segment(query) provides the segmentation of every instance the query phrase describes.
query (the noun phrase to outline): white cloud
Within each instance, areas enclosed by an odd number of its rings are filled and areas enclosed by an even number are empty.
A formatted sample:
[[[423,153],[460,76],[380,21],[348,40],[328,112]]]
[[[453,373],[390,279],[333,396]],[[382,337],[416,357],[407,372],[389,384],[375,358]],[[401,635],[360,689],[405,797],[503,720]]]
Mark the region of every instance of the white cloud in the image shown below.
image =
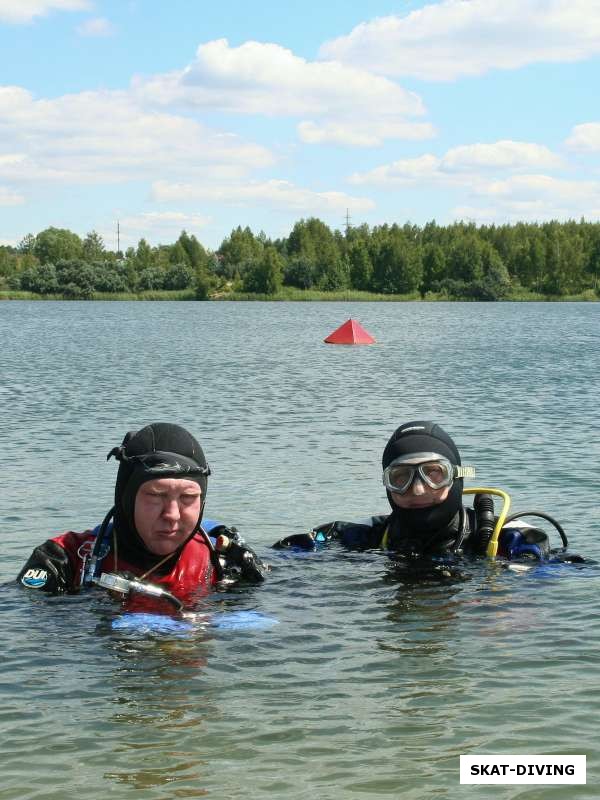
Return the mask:
[[[451,215],[455,219],[470,219],[480,222],[516,222],[520,220],[537,220],[578,218],[582,216],[596,219],[600,208],[600,181],[558,178],[535,170],[564,166],[561,159],[545,147],[531,143],[500,141],[490,145],[474,144],[450,149],[441,158],[427,153],[417,158],[401,160],[378,167],[366,173],[356,173],[349,178],[350,183],[361,186],[370,185],[389,190],[410,187],[445,190],[464,195],[467,201],[455,207]]]
[[[313,119],[304,120],[300,133],[306,143],[331,141],[363,145],[379,144],[386,138],[426,138],[432,135],[432,126],[407,123],[405,118],[424,115],[425,111],[421,98],[386,78],[374,75],[364,70],[331,61],[309,62],[277,44],[249,41],[238,47],[230,47],[225,38],[198,46],[195,61],[182,70],[155,76],[149,79],[135,78],[132,88],[145,104],[171,105],[208,111],[278,117],[315,117],[324,122],[317,125]],[[358,133],[351,134],[354,125]],[[369,128],[374,132],[364,135]]]
[[[595,122],[577,125],[573,129],[571,135],[566,142],[567,146],[574,150],[582,152],[600,152],[600,122]]]
[[[201,200],[236,205],[258,204],[277,209],[283,208],[314,213],[330,210],[366,211],[374,206],[370,199],[333,191],[313,191],[282,180],[248,181],[248,175],[254,170],[270,166],[275,161],[269,151],[230,134],[219,134],[189,118],[163,112],[145,110],[126,92],[88,92],[40,101],[21,87],[0,87],[0,181],[13,186],[5,196],[15,202],[19,196],[14,187],[45,182],[55,184],[106,184],[136,180],[153,181],[153,199],[162,202]],[[185,220],[171,214],[141,218],[144,225],[185,227]]]
[[[78,34],[84,37],[105,37],[112,36],[115,32],[115,28],[109,20],[105,18],[98,17],[89,19],[82,23],[77,29]]]
[[[0,87],[0,177],[16,181],[50,180],[75,183],[107,183],[139,178],[154,178],[161,173],[172,178],[182,174],[211,176],[221,173],[238,176],[273,163],[273,158],[267,149],[229,134],[218,133],[188,118],[143,109],[125,92],[84,92],[48,100],[36,100],[30,92],[18,87]]]
[[[45,15],[52,11],[78,11],[90,9],[90,2],[87,0],[0,0],[0,21],[20,24],[30,22],[34,17]]]
[[[359,185],[372,184],[380,186],[396,186],[417,181],[437,183],[442,182],[455,185],[462,183],[466,180],[471,184],[478,180],[484,180],[485,173],[503,171],[514,172],[557,168],[563,165],[562,159],[545,146],[532,143],[501,140],[496,143],[464,145],[450,149],[440,158],[431,154],[426,154],[416,158],[400,160],[387,165],[383,165],[365,173],[355,173],[349,179],[352,184]]]
[[[453,209],[451,215],[453,219],[468,222],[474,222],[480,224],[489,224],[498,221],[498,212],[496,208],[490,207],[484,207],[468,206],[458,206]]]
[[[501,140],[490,144],[480,143],[455,147],[449,150],[442,159],[442,169],[449,171],[469,171],[483,169],[497,169],[518,170],[536,168],[560,168],[563,164],[562,159],[547,147],[539,144],[506,140]]]
[[[436,134],[432,125],[428,123],[396,122],[384,122],[355,120],[344,123],[331,122],[320,125],[309,121],[301,122],[298,126],[299,137],[304,142],[310,144],[337,144],[364,147],[372,147],[380,145],[387,139],[421,140],[431,138]]]
[[[516,69],[529,64],[544,62],[574,62],[600,54],[600,0],[444,0],[402,16],[388,16],[358,25],[349,34],[325,43],[320,52],[322,57],[350,63],[385,75],[412,76],[427,80],[441,81],[483,74],[491,69]]]
[[[120,243],[122,249],[135,244],[142,238],[153,244],[166,241],[171,242],[177,239],[182,230],[193,233],[210,224],[212,220],[210,216],[196,213],[189,214],[175,211],[166,211],[164,212],[150,212],[124,216],[119,219],[120,235]],[[114,238],[115,234],[113,229],[107,233],[108,237],[102,236],[107,240]]]
[[[416,181],[433,181],[439,178],[441,160],[430,153],[416,158],[399,160],[387,165],[383,165],[364,173],[355,173],[349,177],[349,182],[355,185],[375,185],[385,187],[392,187]]]
[[[540,174],[513,176],[503,181],[497,181],[478,187],[478,194],[485,199],[487,206],[492,201],[495,205],[496,218],[513,222],[521,220],[540,221],[554,219],[578,219],[582,217],[589,219],[597,219],[600,215],[600,182],[585,180],[580,181],[560,179]]]
[[[14,206],[23,204],[25,200],[24,196],[16,193],[11,189],[0,185],[0,206]]]
[[[491,182],[480,190],[488,196],[504,198],[508,197],[512,200],[523,200],[529,202],[535,199],[544,198],[554,198],[560,201],[579,207],[587,205],[590,201],[597,202],[600,198],[600,184],[596,181],[583,181],[561,179],[539,174],[513,176],[505,180]]]
[[[361,212],[373,209],[374,203],[368,198],[354,197],[342,192],[319,192],[296,186],[289,182],[281,180],[270,180],[261,182],[252,182],[217,186],[204,183],[179,183],[175,184],[157,180],[153,185],[153,199],[160,202],[207,201],[239,206],[258,205],[309,213],[346,210]]]

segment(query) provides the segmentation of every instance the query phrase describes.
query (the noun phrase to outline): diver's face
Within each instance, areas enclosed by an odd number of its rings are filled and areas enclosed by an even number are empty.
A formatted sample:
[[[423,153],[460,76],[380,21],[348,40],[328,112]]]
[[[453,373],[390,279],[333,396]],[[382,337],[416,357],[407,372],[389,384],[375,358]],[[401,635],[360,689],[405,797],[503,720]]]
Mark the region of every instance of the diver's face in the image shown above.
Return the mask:
[[[413,509],[424,508],[436,505],[447,499],[451,486],[446,486],[439,489],[434,489],[424,482],[417,473],[407,491],[403,494],[390,492],[393,503],[398,507],[404,509]],[[417,464],[422,463],[422,458],[406,459],[406,464]]]
[[[417,476],[407,492],[402,495],[394,493],[390,493],[394,504],[400,508],[405,509],[424,508],[442,503],[448,496],[451,487],[444,487],[440,489],[432,489],[421,481]]]
[[[136,530],[148,550],[156,555],[167,555],[175,551],[190,537],[199,518],[201,507],[201,489],[196,482],[184,479],[162,478],[144,482],[137,492],[134,510],[134,519]]]

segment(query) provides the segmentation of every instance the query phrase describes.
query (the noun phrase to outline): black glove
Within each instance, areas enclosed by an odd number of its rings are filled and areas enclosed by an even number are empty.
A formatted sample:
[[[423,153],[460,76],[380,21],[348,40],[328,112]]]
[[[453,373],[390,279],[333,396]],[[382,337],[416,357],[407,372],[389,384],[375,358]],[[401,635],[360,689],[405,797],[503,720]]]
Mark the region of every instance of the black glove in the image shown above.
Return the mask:
[[[304,550],[312,550],[316,549],[315,536],[314,532],[309,533],[295,534],[279,540],[271,546],[275,549],[284,549],[294,547]]]
[[[66,551],[56,542],[49,540],[35,549],[17,577],[17,581],[27,588],[40,590],[52,594],[62,594],[73,590],[73,578],[72,569]]]
[[[235,528],[229,529],[224,526],[220,526],[211,530],[211,536],[216,536],[216,549],[220,556],[225,561],[224,568],[226,573],[237,575],[247,581],[256,583],[265,581],[265,574],[268,569],[253,550],[245,545]]]

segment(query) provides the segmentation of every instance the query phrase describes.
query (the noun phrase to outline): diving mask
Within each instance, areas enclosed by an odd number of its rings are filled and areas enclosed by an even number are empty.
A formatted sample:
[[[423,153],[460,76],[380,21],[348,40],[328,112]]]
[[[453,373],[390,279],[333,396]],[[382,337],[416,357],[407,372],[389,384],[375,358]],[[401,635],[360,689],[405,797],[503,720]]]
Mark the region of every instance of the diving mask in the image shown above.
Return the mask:
[[[209,476],[211,472],[208,465],[201,465],[192,458],[176,453],[164,451],[155,451],[139,455],[127,456],[124,446],[112,448],[107,458],[114,456],[117,460],[131,464],[141,469],[144,474],[159,478],[165,475],[177,475],[184,478],[188,475],[193,476]]]
[[[389,492],[403,495],[407,492],[417,476],[427,486],[435,490],[451,486],[456,478],[475,477],[475,469],[470,466],[460,466],[452,464],[448,459],[434,452],[425,453],[416,453],[395,459],[383,472],[383,484]]]

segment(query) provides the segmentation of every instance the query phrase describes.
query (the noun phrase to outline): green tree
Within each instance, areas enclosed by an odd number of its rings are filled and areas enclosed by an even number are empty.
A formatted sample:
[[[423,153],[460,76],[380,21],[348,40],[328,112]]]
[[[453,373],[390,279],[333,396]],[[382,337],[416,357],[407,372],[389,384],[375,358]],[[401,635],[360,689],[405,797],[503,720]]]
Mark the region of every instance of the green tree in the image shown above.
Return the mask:
[[[546,265],[546,254],[545,247],[542,236],[536,231],[528,239],[518,267],[515,272],[522,285],[528,288],[540,291],[545,281]]]
[[[243,229],[239,226],[231,232],[230,236],[223,241],[218,251],[220,261],[220,265],[223,269],[224,274],[231,278],[237,272],[243,271],[241,265],[248,265],[259,259],[262,255],[264,247],[261,241],[255,237],[249,227]]]
[[[377,291],[388,294],[397,293],[410,293],[417,290],[422,281],[423,269],[420,248],[413,242],[407,239],[406,235],[395,226],[390,229],[381,229],[380,234],[381,240],[378,246],[373,262],[373,288]]]
[[[206,271],[201,271],[196,273],[194,282],[195,298],[203,301],[209,299],[209,294],[211,286],[210,279]]]
[[[353,288],[364,291],[368,291],[372,285],[373,266],[366,242],[362,239],[357,239],[350,244],[348,251],[350,284]]]
[[[296,223],[288,238],[286,249],[288,257],[301,259],[312,267],[313,283],[321,289],[326,290],[332,290],[343,288],[348,285],[348,264],[343,259],[335,236],[327,225],[317,218],[310,218]]]
[[[96,232],[96,231],[92,231],[88,233],[83,241],[82,248],[82,255],[84,260],[90,263],[102,260],[105,254],[105,249],[102,237]]]
[[[155,266],[155,259],[153,251],[151,247],[143,237],[139,242],[135,254],[135,264],[136,268],[140,273],[149,268]]]
[[[94,287],[96,291],[106,293],[119,293],[126,292],[130,290],[126,263],[118,262],[105,261],[93,264],[94,272]]]
[[[546,228],[547,237],[546,242],[546,275],[543,287],[544,292],[551,295],[562,295],[580,291],[583,283],[583,265],[584,261],[582,243],[580,237],[576,235],[568,236],[564,226],[560,226],[556,223],[550,223]]]
[[[16,274],[19,268],[19,258],[14,248],[7,246],[0,246],[0,276],[4,278],[8,278]]]
[[[89,264],[79,259],[64,259],[56,262],[56,273],[59,291],[66,297],[72,299],[90,299],[95,289],[95,273],[93,267]]]
[[[144,291],[151,290],[161,290],[165,288],[165,271],[153,265],[150,265],[145,268],[141,269],[138,274],[138,290]]]
[[[83,251],[83,243],[78,235],[68,230],[51,227],[41,232],[36,236],[33,250],[34,254],[41,263],[53,263],[57,265],[60,260],[71,260],[81,258]]]
[[[171,264],[183,264],[190,265],[187,253],[180,240],[178,240],[174,245],[169,248],[169,260]]]
[[[185,230],[181,232],[177,243],[182,246],[186,254],[187,262],[194,270],[203,269],[207,269],[209,265],[209,259],[206,251],[194,235],[189,236]]]
[[[59,290],[56,270],[53,264],[45,263],[47,264],[40,264],[26,268],[20,274],[20,288],[24,290],[43,295],[58,293],[58,288]]]
[[[478,236],[472,233],[465,233],[459,229],[450,248],[447,261],[447,273],[452,279],[471,283],[483,279],[482,243]]]
[[[164,288],[171,290],[181,290],[193,287],[194,283],[194,270],[186,263],[172,264],[166,271],[164,275]]]
[[[348,261],[342,258],[336,243],[332,240],[323,242],[318,251],[314,269],[316,284],[319,288],[325,291],[333,291],[346,288],[349,284],[349,265]]]
[[[252,293],[274,295],[281,288],[283,272],[283,262],[281,257],[273,246],[267,246],[260,261],[252,263],[250,267],[246,270],[243,281],[243,285],[244,291]]]
[[[422,293],[434,290],[434,286],[438,285],[446,276],[447,271],[446,256],[442,247],[438,243],[430,242],[423,247],[423,282],[421,288]]]
[[[294,286],[301,289],[308,289],[312,288],[315,282],[314,267],[311,261],[301,255],[295,255],[288,259],[284,269],[284,283],[290,286]]]
[[[29,233],[22,239],[18,246],[19,252],[23,254],[34,254],[36,238],[33,234]]]
[[[483,276],[480,280],[473,283],[471,289],[471,296],[477,299],[491,301],[495,301],[505,299],[509,292],[511,287],[511,282],[510,277],[505,265],[500,256],[492,245],[487,242],[483,242],[481,251]]]
[[[590,248],[586,268],[587,273],[590,275],[593,289],[594,288],[597,292],[600,285],[599,281],[600,275],[600,226],[599,224],[593,232],[591,237]]]

